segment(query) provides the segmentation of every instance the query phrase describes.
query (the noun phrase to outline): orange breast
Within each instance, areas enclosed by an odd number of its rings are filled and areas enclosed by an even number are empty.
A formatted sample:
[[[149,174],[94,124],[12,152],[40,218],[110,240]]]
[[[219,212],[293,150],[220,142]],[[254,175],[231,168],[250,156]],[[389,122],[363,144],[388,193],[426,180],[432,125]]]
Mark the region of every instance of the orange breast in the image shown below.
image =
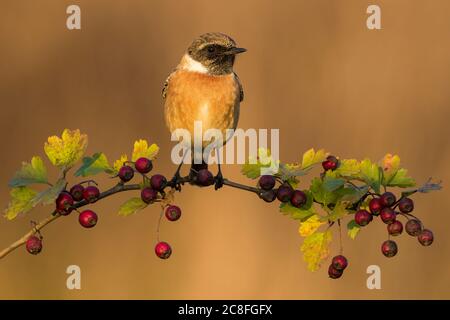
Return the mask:
[[[229,128],[235,129],[237,125],[239,114],[239,88],[235,78],[234,74],[219,76],[215,76],[189,71],[179,70],[170,76],[165,103],[165,118],[167,126],[171,132],[179,128],[188,129],[193,139],[194,127],[194,121],[201,121],[203,132],[211,128],[215,128],[221,130],[225,136],[225,130]]]

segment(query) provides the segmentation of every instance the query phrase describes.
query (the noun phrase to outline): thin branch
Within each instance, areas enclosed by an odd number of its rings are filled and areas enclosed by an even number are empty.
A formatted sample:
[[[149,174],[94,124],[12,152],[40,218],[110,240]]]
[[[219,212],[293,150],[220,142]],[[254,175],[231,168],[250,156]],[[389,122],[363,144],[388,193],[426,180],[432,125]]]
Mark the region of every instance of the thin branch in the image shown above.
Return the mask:
[[[23,236],[6,248],[0,252],[0,260],[16,249],[25,244],[29,237],[30,237],[50,223],[62,216],[55,211],[52,214],[38,223],[28,232]],[[119,183],[115,186],[101,193],[97,201],[112,195],[116,193],[125,191],[134,190],[139,190],[141,186],[137,184],[129,185],[124,185]],[[77,203],[73,206],[75,210],[88,204],[88,202],[84,200]]]
[[[34,227],[23,236],[6,248],[0,252],[0,260],[16,249],[26,244],[28,238],[32,236],[46,226],[52,222],[58,219],[61,215],[55,211],[51,215],[37,223]],[[103,192],[99,196],[98,201],[105,198],[120,192],[135,190],[140,190],[142,185],[134,184],[126,185],[122,183],[118,183],[118,184],[111,188]],[[258,194],[261,192],[258,188],[245,185],[231,181],[227,179],[224,179],[224,185]],[[85,200],[76,203],[73,207],[73,209],[77,209],[90,204]],[[191,177],[188,176],[178,179],[181,184],[193,182]]]

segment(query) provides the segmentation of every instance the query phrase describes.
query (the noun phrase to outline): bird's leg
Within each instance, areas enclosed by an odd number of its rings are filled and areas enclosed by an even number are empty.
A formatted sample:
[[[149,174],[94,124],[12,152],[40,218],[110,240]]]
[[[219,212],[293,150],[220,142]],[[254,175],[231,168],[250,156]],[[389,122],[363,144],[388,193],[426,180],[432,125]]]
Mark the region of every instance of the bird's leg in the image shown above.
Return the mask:
[[[218,148],[216,148],[217,157],[218,161],[218,172],[216,176],[214,177],[215,185],[215,190],[221,189],[224,183],[224,179],[221,170],[220,155],[218,151]]]
[[[181,182],[181,177],[180,173],[182,165],[183,165],[185,156],[186,156],[187,152],[185,152],[183,156],[182,160],[179,165],[173,177],[168,183],[168,185],[176,190],[181,191],[181,185],[180,180]]]

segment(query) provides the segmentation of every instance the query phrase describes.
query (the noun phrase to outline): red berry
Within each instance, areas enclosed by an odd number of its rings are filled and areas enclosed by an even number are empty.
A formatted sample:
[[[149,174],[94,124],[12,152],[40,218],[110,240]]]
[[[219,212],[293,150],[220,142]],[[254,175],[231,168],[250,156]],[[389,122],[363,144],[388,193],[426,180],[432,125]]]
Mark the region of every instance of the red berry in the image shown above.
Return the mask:
[[[355,213],[355,217],[354,217],[356,224],[358,224],[360,226],[365,226],[370,223],[371,220],[373,219],[371,214],[366,210],[359,210]]]
[[[92,203],[98,200],[100,193],[99,189],[95,186],[89,186],[85,188],[83,192],[83,196],[86,201],[90,203]]]
[[[275,190],[263,190],[259,195],[261,199],[265,200],[264,201],[269,203],[274,201],[276,198],[276,194]]]
[[[410,220],[409,219],[405,226],[405,229],[408,234],[412,236],[417,236],[421,233],[422,229],[422,226],[420,221],[413,219]]]
[[[42,241],[39,237],[35,236],[32,236],[28,238],[26,242],[26,248],[29,253],[35,255],[41,252],[42,248]]]
[[[75,185],[70,189],[70,193],[72,196],[73,200],[78,201],[84,200],[83,199],[83,194],[84,188],[82,185],[78,184],[76,185]]]
[[[338,159],[334,156],[331,155],[327,157],[325,161],[322,162],[322,167],[323,167],[325,171],[331,170],[335,170],[337,168],[338,164]]]
[[[276,181],[274,177],[270,175],[263,175],[259,178],[259,182],[258,183],[261,189],[266,190],[272,190],[275,185]]]
[[[212,173],[207,169],[202,169],[198,171],[197,176],[197,182],[202,186],[209,186],[213,184],[214,183],[214,179]]]
[[[74,203],[74,201],[70,193],[64,191],[59,194],[59,195],[56,200],[56,211],[62,215],[67,215],[71,213],[73,209],[72,207]]]
[[[166,208],[165,213],[166,218],[170,221],[176,221],[180,218],[181,214],[181,210],[178,206],[172,205],[171,205]]]
[[[291,199],[293,191],[294,191],[292,187],[288,184],[283,184],[278,188],[277,193],[276,195],[279,201],[283,202],[287,202]]]
[[[346,258],[342,255],[338,255],[333,258],[331,263],[333,267],[337,270],[343,270],[348,266],[348,262]]]
[[[157,199],[157,191],[149,187],[146,187],[142,189],[141,194],[141,199],[147,204],[152,202]]]
[[[432,244],[434,239],[433,232],[427,229],[424,229],[418,236],[418,241],[424,246],[428,246]]]
[[[399,210],[403,213],[410,213],[414,208],[414,201],[409,198],[404,198],[399,201]]]
[[[398,251],[397,245],[394,241],[390,240],[384,241],[381,247],[382,253],[387,257],[392,257],[396,255]]]
[[[298,208],[304,205],[307,201],[307,197],[305,193],[299,190],[296,190],[292,192],[292,197],[291,195],[290,201],[293,206]]]
[[[137,171],[143,174],[145,174],[151,171],[153,167],[152,162],[151,160],[143,157],[141,157],[135,161],[135,167]]]
[[[119,178],[124,182],[127,182],[131,180],[134,176],[134,171],[132,167],[127,165],[125,165],[121,167],[118,174]]]
[[[393,222],[392,223],[387,225],[387,229],[389,234],[393,236],[397,236],[401,234],[403,230],[403,226],[401,222],[397,220]]]
[[[167,181],[165,177],[163,175],[159,174],[156,174],[151,177],[150,182],[151,186],[154,190],[161,191],[164,189],[167,183]]]
[[[381,209],[380,216],[381,218],[384,223],[389,224],[393,223],[396,219],[396,214],[394,210],[388,207]]]
[[[328,271],[328,274],[331,279],[337,279],[341,277],[343,273],[343,270],[339,270],[334,267],[333,264],[330,264]]]
[[[386,192],[380,196],[380,201],[383,207],[389,207],[393,205],[396,201],[396,198],[394,194],[390,192]]]
[[[332,170],[336,169],[337,165],[337,164],[331,161],[327,160],[326,160],[322,162],[322,167],[323,167],[325,171]]]
[[[94,227],[97,223],[98,219],[98,217],[96,213],[90,210],[85,210],[81,212],[79,216],[79,222],[81,225],[82,226],[86,228],[90,228]]]
[[[155,252],[158,257],[162,259],[166,259],[169,258],[172,252],[172,250],[169,244],[165,242],[159,242],[155,247]]]
[[[381,200],[378,198],[373,198],[369,203],[369,208],[372,215],[374,215],[378,216],[380,212],[383,207],[382,203],[381,205]]]

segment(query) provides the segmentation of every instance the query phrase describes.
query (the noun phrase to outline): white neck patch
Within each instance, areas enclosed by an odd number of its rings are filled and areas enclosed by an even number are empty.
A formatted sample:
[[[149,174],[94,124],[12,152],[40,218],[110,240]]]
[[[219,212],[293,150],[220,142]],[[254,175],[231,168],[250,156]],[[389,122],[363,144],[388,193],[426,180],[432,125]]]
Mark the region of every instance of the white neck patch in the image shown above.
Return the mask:
[[[202,73],[208,73],[208,69],[202,64],[200,62],[196,61],[192,58],[186,53],[183,57],[180,64],[180,68],[188,71]]]

